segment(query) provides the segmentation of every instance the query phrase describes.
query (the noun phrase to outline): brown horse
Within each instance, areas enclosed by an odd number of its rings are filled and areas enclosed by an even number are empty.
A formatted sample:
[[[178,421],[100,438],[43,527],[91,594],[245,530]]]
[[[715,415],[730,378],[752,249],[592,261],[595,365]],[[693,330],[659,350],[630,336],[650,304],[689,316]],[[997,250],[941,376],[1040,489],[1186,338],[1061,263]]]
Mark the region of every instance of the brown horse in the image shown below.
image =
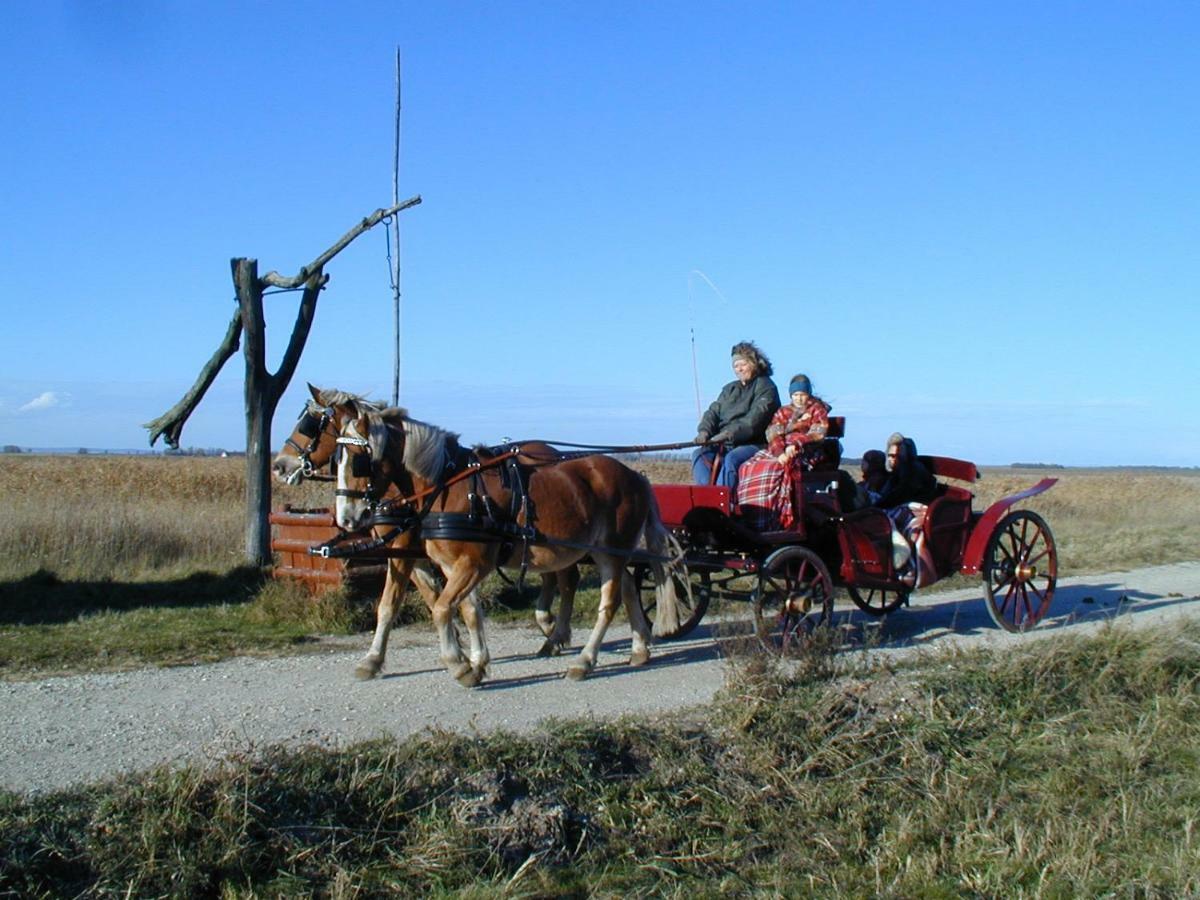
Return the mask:
[[[640,547],[661,558],[670,551],[670,537],[661,522],[648,480],[611,457],[596,455],[565,459],[536,459],[522,473],[458,447],[456,435],[408,416],[402,409],[368,410],[351,403],[334,403],[343,453],[337,466],[336,518],[340,527],[353,531],[370,521],[381,486],[413,485],[412,507],[423,506],[427,514],[422,525],[426,553],[442,570],[448,580],[432,609],[443,662],[454,677],[467,687],[477,685],[486,673],[489,657],[476,590],[482,578],[498,567],[525,567],[534,572],[558,572],[590,555],[601,575],[601,597],[596,626],[567,674],[571,679],[583,679],[594,669],[601,641],[622,599],[633,629],[631,665],[644,665],[649,659],[650,630],[627,566],[632,553]],[[674,586],[667,566],[655,559],[650,565],[661,605],[674,604]],[[464,658],[452,629],[451,616],[457,606],[470,635],[470,658]],[[467,515],[481,511],[494,530],[454,534],[468,522]],[[518,478],[528,482],[523,492],[514,487]]]
[[[352,403],[365,412],[382,410],[384,406],[344,392],[324,391],[308,384],[313,399],[305,407],[290,436],[272,462],[272,474],[281,483],[294,484],[314,474],[330,463],[335,452],[338,427],[332,408],[334,402]],[[407,559],[389,558],[383,591],[376,606],[377,623],[371,648],[354,671],[360,679],[372,679],[381,670],[386,654],[387,641],[404,584],[410,579],[431,611],[440,591],[428,564]],[[535,605],[535,619],[546,640],[537,653],[541,656],[558,655],[570,645],[573,602],[580,576],[577,565],[554,574],[543,575],[540,595]],[[410,531],[397,536],[388,546],[397,549],[419,548],[419,539]],[[554,449],[538,441],[523,445],[540,457],[555,453]],[[556,587],[562,599],[558,617],[553,616],[552,605]],[[375,531],[379,537],[389,529],[380,528]]]

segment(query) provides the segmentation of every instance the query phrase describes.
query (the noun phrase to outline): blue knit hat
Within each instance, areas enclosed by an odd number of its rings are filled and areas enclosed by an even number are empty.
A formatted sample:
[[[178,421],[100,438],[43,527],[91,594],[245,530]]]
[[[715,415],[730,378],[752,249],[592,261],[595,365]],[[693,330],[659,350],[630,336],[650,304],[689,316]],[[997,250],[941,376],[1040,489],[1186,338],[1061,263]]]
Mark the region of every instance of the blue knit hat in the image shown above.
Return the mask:
[[[797,374],[792,377],[789,386],[789,394],[793,394],[799,392],[803,392],[810,395],[812,394],[811,382],[807,376],[803,374]]]

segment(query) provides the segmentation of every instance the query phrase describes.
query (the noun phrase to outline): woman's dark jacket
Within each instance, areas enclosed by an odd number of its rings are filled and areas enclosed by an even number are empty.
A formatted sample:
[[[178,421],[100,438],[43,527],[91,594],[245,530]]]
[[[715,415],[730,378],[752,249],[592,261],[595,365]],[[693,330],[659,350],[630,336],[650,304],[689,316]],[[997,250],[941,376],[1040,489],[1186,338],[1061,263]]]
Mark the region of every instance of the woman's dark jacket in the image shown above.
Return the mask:
[[[744,385],[738,379],[726,385],[701,418],[697,431],[710,437],[722,432],[728,432],[733,445],[765,444],[765,430],[780,405],[778,390],[771,378],[765,375],[759,375]]]

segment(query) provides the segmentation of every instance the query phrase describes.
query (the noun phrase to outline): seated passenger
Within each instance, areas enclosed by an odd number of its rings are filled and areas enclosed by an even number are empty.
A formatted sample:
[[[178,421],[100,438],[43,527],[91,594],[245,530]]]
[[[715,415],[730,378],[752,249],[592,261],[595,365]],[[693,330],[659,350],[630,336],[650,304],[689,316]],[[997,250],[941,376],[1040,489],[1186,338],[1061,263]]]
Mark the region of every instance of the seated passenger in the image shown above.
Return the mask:
[[[881,495],[883,486],[889,476],[886,467],[886,458],[883,451],[873,449],[864,452],[861,462],[861,479],[857,485],[856,508],[860,508],[875,505]]]
[[[829,404],[812,395],[811,383],[807,375],[797,374],[788,384],[792,403],[779,409],[766,430],[768,445],[743,464],[738,477],[737,500],[744,522],[759,530],[789,529],[795,520],[792,500],[796,473],[805,465],[804,446],[824,440],[828,427]]]
[[[937,496],[937,481],[917,457],[917,450],[914,441],[897,432],[890,436],[887,443],[886,468],[889,474],[874,505],[883,508],[890,508],[913,502],[927,504]]]
[[[901,534],[914,551],[903,567],[897,566],[897,577],[911,587],[921,587],[937,579],[925,539],[924,525],[927,506],[937,495],[938,484],[935,478],[917,457],[915,442],[899,433],[892,433],[887,442],[886,465],[889,475],[874,505],[886,509],[895,529]]]
[[[767,357],[751,342],[745,341],[734,345],[731,350],[732,366],[736,379],[725,386],[717,398],[700,419],[694,443],[705,444],[692,454],[693,480],[698,484],[712,483],[712,469],[723,444],[725,450],[714,482],[730,488],[731,499],[736,497],[737,475],[739,466],[765,445],[765,429],[780,405],[778,390],[771,379],[772,367]]]

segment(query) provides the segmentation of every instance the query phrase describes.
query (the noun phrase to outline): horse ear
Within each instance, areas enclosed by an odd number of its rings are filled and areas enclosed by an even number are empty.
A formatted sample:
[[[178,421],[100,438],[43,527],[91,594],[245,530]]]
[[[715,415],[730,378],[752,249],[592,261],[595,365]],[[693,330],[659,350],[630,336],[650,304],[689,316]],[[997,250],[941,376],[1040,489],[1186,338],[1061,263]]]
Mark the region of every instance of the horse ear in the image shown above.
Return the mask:
[[[306,384],[314,400],[321,405],[325,405],[323,398],[323,394],[322,390],[314,386],[310,383]]]

